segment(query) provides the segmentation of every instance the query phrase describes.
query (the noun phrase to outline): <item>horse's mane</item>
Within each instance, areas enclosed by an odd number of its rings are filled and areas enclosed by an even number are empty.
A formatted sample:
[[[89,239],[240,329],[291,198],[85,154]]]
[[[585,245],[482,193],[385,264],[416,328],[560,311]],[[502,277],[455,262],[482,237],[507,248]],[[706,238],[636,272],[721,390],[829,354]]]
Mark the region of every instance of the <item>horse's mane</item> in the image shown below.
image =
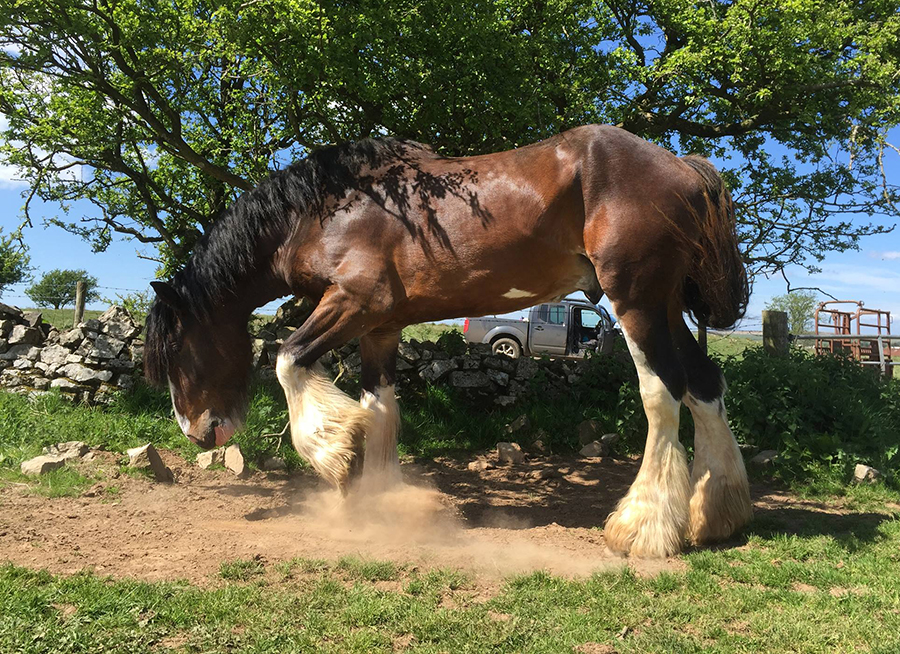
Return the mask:
[[[391,138],[369,139],[322,148],[282,170],[273,172],[255,188],[241,195],[214,223],[211,229],[198,240],[188,261],[169,283],[178,293],[190,314],[200,318],[207,317],[213,309],[234,293],[238,282],[253,273],[282,245],[299,222],[322,208],[327,197],[340,197],[359,183],[361,171],[377,169],[388,161],[412,154],[431,153],[430,147],[411,141]],[[146,325],[145,374],[150,382],[159,385],[166,384],[170,358],[174,352],[178,318],[171,307],[157,299],[149,311]]]

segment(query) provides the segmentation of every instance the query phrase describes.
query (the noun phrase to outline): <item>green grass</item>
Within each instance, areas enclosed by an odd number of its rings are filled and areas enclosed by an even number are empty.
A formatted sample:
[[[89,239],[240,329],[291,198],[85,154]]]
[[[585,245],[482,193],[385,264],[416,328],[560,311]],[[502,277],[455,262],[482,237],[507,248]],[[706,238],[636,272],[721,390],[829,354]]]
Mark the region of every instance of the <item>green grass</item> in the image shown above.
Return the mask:
[[[642,579],[627,569],[600,573],[584,580],[567,580],[539,572],[508,579],[496,588],[451,570],[434,570],[359,559],[286,561],[266,564],[258,560],[223,563],[220,581],[200,587],[184,582],[154,583],[103,578],[87,572],[64,578],[9,565],[0,568],[0,651],[26,654],[90,652],[392,652],[505,652],[542,653],[582,651],[653,652],[900,652],[900,519],[884,513],[845,515],[812,513],[804,516],[759,515],[743,547],[692,552],[681,557],[685,568]]]
[[[405,327],[402,332],[402,340],[407,341],[414,339],[421,342],[428,341],[436,341],[443,334],[447,332],[457,332],[462,333],[462,329],[461,325],[454,324],[434,323],[422,323]]]
[[[22,311],[37,311],[41,312],[43,321],[50,324],[61,331],[69,329],[73,326],[74,311],[73,307],[59,309],[37,308],[27,308]],[[97,310],[85,310],[84,315],[84,320],[94,319],[100,316],[104,312]]]
[[[762,347],[762,336],[732,333],[723,335],[711,333],[708,336],[707,344],[710,355],[715,355],[721,358],[728,357],[734,357],[741,358],[745,350],[749,348]]]

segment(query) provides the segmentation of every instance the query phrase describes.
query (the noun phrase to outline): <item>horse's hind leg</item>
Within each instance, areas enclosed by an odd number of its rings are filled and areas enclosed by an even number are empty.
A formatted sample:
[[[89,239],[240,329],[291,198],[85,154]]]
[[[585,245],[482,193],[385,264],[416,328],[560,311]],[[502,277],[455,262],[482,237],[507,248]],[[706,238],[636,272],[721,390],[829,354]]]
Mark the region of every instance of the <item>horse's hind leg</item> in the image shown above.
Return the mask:
[[[360,339],[360,349],[362,360],[362,389],[361,405],[373,413],[370,427],[366,434],[365,460],[362,480],[367,490],[378,490],[392,485],[400,480],[397,440],[400,424],[400,415],[395,393],[396,358],[401,332],[397,330],[376,330]]]
[[[608,547],[613,550],[642,557],[660,557],[675,554],[682,549],[688,522],[689,478],[685,452],[678,439],[680,402],[686,385],[685,374],[677,357],[669,332],[666,308],[631,308],[618,315],[638,373],[642,400],[649,425],[648,435],[641,468],[629,491],[606,521],[604,532]]]
[[[303,325],[286,340],[279,351],[276,367],[276,374],[285,392],[290,416],[292,440],[296,449],[324,479],[345,493],[352,478],[360,472],[362,467],[364,434],[368,431],[372,420],[372,411],[360,405],[338,389],[325,375],[321,367],[316,362],[326,352],[361,334],[363,329],[359,305],[339,290],[327,293]]]
[[[690,517],[689,538],[696,545],[728,538],[751,520],[752,512],[748,481],[742,456],[728,424],[723,399],[726,387],[721,370],[701,349],[680,316],[673,328],[673,334],[679,357],[687,374],[687,390],[685,402],[691,411],[695,425],[695,449],[692,476],[692,495],[690,503]]]

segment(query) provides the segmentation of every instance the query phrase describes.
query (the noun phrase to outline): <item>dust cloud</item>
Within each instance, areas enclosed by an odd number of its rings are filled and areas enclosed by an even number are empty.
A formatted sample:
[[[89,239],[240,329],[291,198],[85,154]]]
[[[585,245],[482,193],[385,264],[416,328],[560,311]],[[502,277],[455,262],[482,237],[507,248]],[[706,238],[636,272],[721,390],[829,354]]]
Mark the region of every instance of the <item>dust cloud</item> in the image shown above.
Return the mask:
[[[486,575],[502,576],[539,570],[570,577],[584,577],[595,571],[625,566],[625,561],[610,554],[602,543],[602,537],[595,531],[596,538],[587,538],[554,524],[534,528],[519,518],[495,512],[486,524],[476,526],[468,525],[448,497],[421,480],[408,479],[390,484],[362,484],[343,499],[337,491],[307,492],[295,506],[294,517],[302,517],[305,530],[334,543],[337,551],[347,551],[348,547],[361,557],[421,562],[430,566],[460,568]]]

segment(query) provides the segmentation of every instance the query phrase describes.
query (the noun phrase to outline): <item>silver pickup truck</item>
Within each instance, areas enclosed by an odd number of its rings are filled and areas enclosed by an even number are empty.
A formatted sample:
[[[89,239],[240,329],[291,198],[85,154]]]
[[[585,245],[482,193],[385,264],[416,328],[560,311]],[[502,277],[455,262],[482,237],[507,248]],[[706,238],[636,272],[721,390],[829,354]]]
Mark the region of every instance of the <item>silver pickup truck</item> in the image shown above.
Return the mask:
[[[616,334],[611,317],[605,309],[579,300],[564,300],[560,302],[537,305],[530,309],[528,319],[511,319],[491,317],[466,318],[463,330],[468,343],[490,343],[493,353],[516,358],[525,355],[532,356],[546,354],[558,358],[583,358],[588,350],[606,353],[610,351]]]

